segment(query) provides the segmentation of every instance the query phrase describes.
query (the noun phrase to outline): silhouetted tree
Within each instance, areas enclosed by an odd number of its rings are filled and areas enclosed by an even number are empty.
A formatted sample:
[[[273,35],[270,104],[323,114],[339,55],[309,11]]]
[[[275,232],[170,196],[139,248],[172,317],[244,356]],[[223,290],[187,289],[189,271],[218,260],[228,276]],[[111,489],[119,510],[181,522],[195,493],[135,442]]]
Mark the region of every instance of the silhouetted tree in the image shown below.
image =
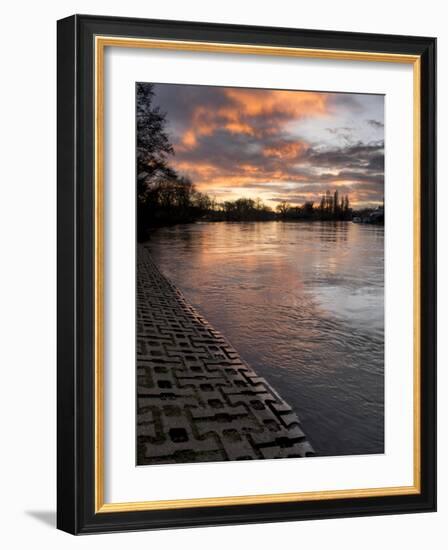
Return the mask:
[[[281,201],[276,207],[277,212],[279,213],[281,217],[285,218],[287,215],[288,211],[290,208],[290,206],[288,202],[284,201]]]
[[[350,215],[350,205],[348,195],[346,195],[342,200],[342,211],[343,219],[348,219],[348,218]]]
[[[174,154],[174,150],[165,129],[166,121],[166,114],[161,112],[159,108],[153,105],[153,99],[154,93],[152,84],[141,83],[137,83],[136,96],[137,152],[137,177],[142,193],[144,193],[146,184],[151,182],[152,178],[162,174],[169,177],[173,176],[173,170],[168,166],[167,162],[168,156]]]
[[[325,211],[326,219],[331,219],[333,212],[333,198],[329,190],[327,190],[325,196]]]
[[[340,212],[339,195],[337,188],[334,192],[333,199],[333,211],[335,219],[339,219]]]
[[[325,197],[326,196],[322,195],[319,207],[319,213],[321,218],[325,217],[324,216],[326,206]]]
[[[303,217],[306,219],[313,219],[314,215],[314,203],[311,201],[306,201],[302,208],[303,213]]]
[[[136,138],[137,144],[136,150],[137,162],[137,219],[138,237],[143,238],[147,230],[148,218],[151,213],[152,206],[150,198],[154,199],[154,195],[159,196],[163,202],[170,201],[171,188],[164,189],[163,182],[173,182],[178,174],[167,164],[168,156],[175,154],[165,128],[166,124],[165,114],[161,112],[159,108],[153,105],[154,90],[152,84],[142,83],[136,83],[136,126],[137,134]]]

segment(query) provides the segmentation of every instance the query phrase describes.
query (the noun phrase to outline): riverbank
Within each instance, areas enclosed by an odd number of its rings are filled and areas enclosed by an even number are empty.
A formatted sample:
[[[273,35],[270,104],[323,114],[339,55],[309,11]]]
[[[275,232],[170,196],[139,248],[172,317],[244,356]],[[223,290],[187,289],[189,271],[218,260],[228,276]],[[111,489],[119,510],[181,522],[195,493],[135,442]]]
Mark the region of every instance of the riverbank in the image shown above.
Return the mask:
[[[137,460],[138,465],[153,464],[257,459],[313,456],[314,451],[301,428],[299,420],[291,408],[264,379],[242,360],[234,348],[187,302],[182,294],[157,268],[147,248],[138,244],[137,251]]]

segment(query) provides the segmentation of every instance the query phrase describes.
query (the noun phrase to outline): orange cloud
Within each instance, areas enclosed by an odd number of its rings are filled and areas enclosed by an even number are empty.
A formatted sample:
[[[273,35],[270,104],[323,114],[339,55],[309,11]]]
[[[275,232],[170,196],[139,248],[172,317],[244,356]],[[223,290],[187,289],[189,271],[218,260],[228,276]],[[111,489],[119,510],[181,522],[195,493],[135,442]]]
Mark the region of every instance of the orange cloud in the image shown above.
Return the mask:
[[[323,116],[329,113],[328,100],[328,95],[324,93],[284,91],[280,90],[263,90],[232,88],[223,88],[224,93],[229,102],[213,110],[200,105],[195,108],[191,117],[191,128],[185,131],[178,145],[181,151],[190,150],[196,147],[199,137],[210,135],[220,129],[224,129],[233,134],[241,134],[251,136],[272,135],[279,132],[283,124],[299,118],[317,116]],[[260,130],[258,122],[262,122]]]
[[[227,88],[225,91],[227,97],[233,100],[238,106],[241,113],[250,116],[269,115],[275,113],[283,113],[295,118],[300,118],[306,116],[313,116],[326,114],[328,111],[328,94],[311,92],[302,92],[278,90],[259,91],[259,90],[236,88]]]
[[[285,159],[289,160],[297,158],[305,151],[309,148],[304,142],[297,141],[292,142],[285,142],[274,145],[264,147],[262,152],[265,157],[272,157],[280,159]]]
[[[184,133],[184,134],[182,138],[182,144],[187,148],[192,148],[197,145],[197,141],[195,133],[193,130],[189,130]]]
[[[285,169],[277,168],[269,170],[262,166],[259,166],[248,163],[240,163],[231,168],[234,168],[224,173],[221,167],[207,162],[193,161],[188,161],[184,160],[179,162],[175,162],[176,169],[192,178],[198,189],[205,192],[211,190],[217,186],[232,188],[237,188],[260,183],[265,183],[270,181],[287,182],[291,182],[291,174]],[[295,182],[305,182],[306,178],[297,174],[294,179]]]

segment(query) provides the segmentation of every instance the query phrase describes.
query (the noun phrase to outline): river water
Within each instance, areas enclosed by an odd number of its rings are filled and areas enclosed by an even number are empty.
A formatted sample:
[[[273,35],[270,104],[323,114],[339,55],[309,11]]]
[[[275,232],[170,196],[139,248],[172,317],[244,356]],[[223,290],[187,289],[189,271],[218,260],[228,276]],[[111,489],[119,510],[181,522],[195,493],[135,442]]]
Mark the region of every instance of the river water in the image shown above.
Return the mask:
[[[215,328],[222,332],[245,360],[278,391],[297,413],[308,437],[319,455],[384,453],[384,227],[348,222],[275,222],[217,222],[189,224],[157,229],[147,244],[161,271],[178,286],[187,298]]]

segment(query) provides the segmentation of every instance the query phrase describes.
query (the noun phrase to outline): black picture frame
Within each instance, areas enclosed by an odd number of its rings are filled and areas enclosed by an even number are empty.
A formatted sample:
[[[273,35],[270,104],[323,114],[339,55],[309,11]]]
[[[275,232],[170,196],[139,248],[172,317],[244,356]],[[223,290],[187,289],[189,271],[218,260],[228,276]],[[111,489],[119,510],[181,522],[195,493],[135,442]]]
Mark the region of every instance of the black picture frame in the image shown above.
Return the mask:
[[[263,27],[77,15],[58,21],[58,59],[57,66],[58,110],[58,168],[58,250],[58,360],[57,405],[58,425],[57,490],[58,494],[57,527],[72,534],[183,527],[378,515],[434,511],[436,507],[436,167],[436,38]],[[97,35],[298,48],[411,55],[420,56],[421,78],[420,92],[421,102],[420,164],[421,168],[420,248],[421,252],[420,324],[421,354],[420,384],[421,390],[420,440],[421,444],[420,492],[416,494],[364,497],[172,509],[96,512],[95,505],[95,378],[94,372],[95,286],[95,211],[94,200],[95,144],[94,108],[95,104],[94,40]]]

